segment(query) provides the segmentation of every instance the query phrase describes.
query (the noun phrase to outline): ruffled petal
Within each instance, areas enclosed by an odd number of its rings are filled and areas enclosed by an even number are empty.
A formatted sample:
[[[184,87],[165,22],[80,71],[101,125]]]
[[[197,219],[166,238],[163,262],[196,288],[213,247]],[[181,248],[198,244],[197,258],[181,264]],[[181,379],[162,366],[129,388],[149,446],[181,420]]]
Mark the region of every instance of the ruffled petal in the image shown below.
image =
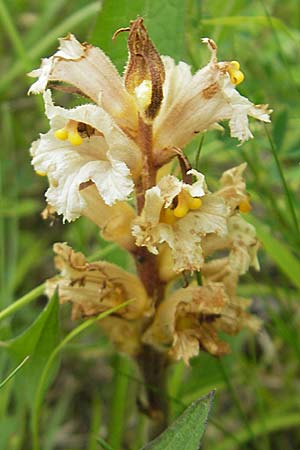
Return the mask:
[[[171,250],[174,265],[173,270],[178,273],[187,270],[191,271],[199,270],[204,262],[201,245],[202,238],[208,234],[227,235],[227,220],[229,209],[222,198],[206,193],[206,187],[203,175],[195,171],[191,172],[198,178],[194,184],[189,185],[170,175],[162,178],[157,185],[146,192],[145,204],[142,213],[134,222],[132,232],[136,239],[136,246],[146,246],[151,253],[158,254],[161,243],[167,243]],[[182,191],[201,200],[199,208],[188,211],[184,217],[178,219],[174,218],[173,223],[164,222],[163,215],[168,208],[171,215],[174,208],[171,204]]]
[[[103,138],[99,137],[93,137],[75,149],[70,143],[59,141],[53,136],[53,132],[51,131],[43,136],[42,134],[40,139],[32,144],[31,153],[33,157],[32,162],[36,171],[48,175],[50,186],[46,193],[47,200],[56,210],[58,214],[63,214],[65,220],[70,221],[74,220],[79,217],[87,204],[81,194],[81,185],[86,182],[90,181],[94,182],[100,195],[109,206],[116,201],[126,199],[133,189],[133,183],[130,176],[130,172],[125,163],[113,160],[108,154],[108,160],[104,160],[100,150],[106,150],[106,144]]]
[[[211,62],[192,76],[189,68],[185,63],[181,63],[177,66],[169,58],[165,59],[165,66],[166,78],[164,86],[164,98],[160,112],[154,123],[154,146],[157,154],[164,149],[171,148],[175,146],[182,148],[199,132],[203,132],[215,126],[219,121],[228,120],[232,136],[238,138],[242,143],[253,136],[248,126],[248,115],[252,116],[259,120],[270,122],[267,106],[255,106],[246,98],[240,95],[231,82],[227,71],[230,63],[216,62],[216,46],[211,39],[204,39],[212,53]]]
[[[102,108],[98,106],[90,104],[78,106],[69,110],[53,104],[50,90],[47,90],[44,94],[45,109],[47,117],[49,118],[51,128],[55,131],[65,126],[68,120],[74,120],[89,125],[103,135],[106,141],[107,148],[109,148],[110,154],[113,159],[123,161],[130,169],[133,177],[137,177],[141,170],[142,163],[141,152],[137,145],[118,127],[111,116]]]
[[[134,134],[137,127],[137,109],[133,98],[128,94],[116,69],[109,59],[100,49],[87,44],[82,44],[76,39],[74,35],[71,34],[59,40],[60,44],[59,50],[51,57],[42,61],[41,68],[30,72],[28,76],[39,77],[38,81],[31,86],[29,93],[40,93],[45,91],[48,81],[59,81],[70,84],[103,108],[114,117],[118,124]]]

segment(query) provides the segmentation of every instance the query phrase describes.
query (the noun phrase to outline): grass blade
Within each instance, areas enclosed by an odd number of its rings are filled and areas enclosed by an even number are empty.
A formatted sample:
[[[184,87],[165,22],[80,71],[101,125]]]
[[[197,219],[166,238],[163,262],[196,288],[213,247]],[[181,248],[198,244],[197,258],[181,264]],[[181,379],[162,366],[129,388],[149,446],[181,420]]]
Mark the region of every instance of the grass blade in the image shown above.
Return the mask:
[[[28,360],[30,356],[26,356],[20,364],[0,383],[0,389],[12,378],[13,378],[15,374],[19,371]]]
[[[44,293],[45,285],[45,283],[43,283],[22,297],[0,312],[0,321],[9,316],[21,308],[25,306],[31,302]]]

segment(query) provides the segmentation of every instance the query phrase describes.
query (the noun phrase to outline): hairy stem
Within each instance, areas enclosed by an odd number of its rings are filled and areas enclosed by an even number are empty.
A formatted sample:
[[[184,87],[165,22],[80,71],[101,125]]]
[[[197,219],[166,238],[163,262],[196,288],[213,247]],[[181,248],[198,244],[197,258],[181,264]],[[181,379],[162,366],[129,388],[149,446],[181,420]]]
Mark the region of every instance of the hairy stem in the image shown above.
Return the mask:
[[[150,188],[156,184],[156,168],[154,162],[153,156],[152,141],[152,125],[144,123],[141,117],[139,117],[139,134],[138,139],[140,147],[143,152],[143,169],[141,177],[142,181],[142,186],[143,192]]]
[[[147,398],[147,414],[152,420],[152,424],[150,430],[149,438],[152,439],[162,432],[167,426],[168,420],[168,408],[166,384],[166,378],[167,360],[164,354],[147,345],[143,345],[140,353],[136,359],[144,379]],[[141,117],[139,119],[139,145],[143,152],[143,170],[139,181],[136,185],[137,210],[139,215],[144,207],[146,190],[155,185],[157,168],[156,168],[153,156],[152,139],[152,125],[144,123]],[[138,274],[146,289],[148,296],[153,300],[153,304],[157,307],[163,299],[165,285],[159,278],[157,262],[156,256],[152,254],[144,247],[137,247],[133,253],[135,260]]]
[[[168,424],[168,415],[167,381],[166,373],[167,373],[168,360],[164,354],[147,345],[144,345],[140,354],[137,359],[139,366],[144,378],[147,397],[147,415],[153,420],[149,431],[149,440],[153,439],[164,431]]]

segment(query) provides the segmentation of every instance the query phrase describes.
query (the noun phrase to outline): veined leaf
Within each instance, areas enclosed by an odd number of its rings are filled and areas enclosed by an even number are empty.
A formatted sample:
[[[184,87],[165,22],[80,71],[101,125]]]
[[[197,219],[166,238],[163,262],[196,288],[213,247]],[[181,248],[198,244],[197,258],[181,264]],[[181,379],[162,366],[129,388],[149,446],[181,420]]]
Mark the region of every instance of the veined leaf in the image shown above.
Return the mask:
[[[7,342],[7,349],[13,360],[19,364],[27,355],[31,357],[21,373],[16,375],[16,381],[19,386],[19,391],[31,409],[39,379],[50,354],[57,345],[60,337],[58,311],[58,297],[55,293],[44,309],[32,325],[28,328],[22,334]],[[24,389],[24,380],[26,380],[26,389]]]
[[[197,450],[200,448],[200,444],[206,428],[208,418],[215,392],[214,390],[208,394],[192,403],[173,423],[170,427],[166,430],[157,438],[141,449],[143,450]]]

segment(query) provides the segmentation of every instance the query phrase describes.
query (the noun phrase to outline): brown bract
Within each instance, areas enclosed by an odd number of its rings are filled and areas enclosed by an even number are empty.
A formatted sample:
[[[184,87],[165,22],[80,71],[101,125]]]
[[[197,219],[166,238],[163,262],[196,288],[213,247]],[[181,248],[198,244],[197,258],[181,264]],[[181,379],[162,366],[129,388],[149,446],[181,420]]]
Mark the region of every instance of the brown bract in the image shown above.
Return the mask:
[[[129,93],[133,95],[135,94],[135,89],[142,84],[145,80],[149,80],[151,83],[151,101],[144,113],[146,120],[151,122],[156,116],[160,108],[163,97],[163,85],[165,78],[164,66],[160,56],[152,42],[143,23],[143,18],[138,17],[135,21],[131,21],[128,41],[129,59],[124,75],[125,85]]]

